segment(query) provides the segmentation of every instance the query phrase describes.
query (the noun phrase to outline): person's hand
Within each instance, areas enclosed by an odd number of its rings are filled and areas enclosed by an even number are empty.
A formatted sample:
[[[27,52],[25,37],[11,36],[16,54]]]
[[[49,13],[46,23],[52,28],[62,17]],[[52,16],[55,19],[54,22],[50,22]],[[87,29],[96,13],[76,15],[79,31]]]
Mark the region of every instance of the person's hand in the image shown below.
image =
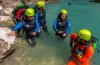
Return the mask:
[[[65,37],[67,36],[65,32],[62,36]]]
[[[34,32],[32,32],[32,35],[35,36],[37,34]]]
[[[63,32],[64,31],[59,31],[58,34],[62,34]]]
[[[39,29],[38,33],[39,31],[39,33],[43,31],[40,29]]]
[[[40,32],[38,33],[42,32],[42,27],[41,27],[38,32]]]
[[[16,36],[16,32],[14,31],[12,31],[7,34],[10,36]]]
[[[28,26],[30,25],[26,25],[26,28],[30,27]]]
[[[40,16],[43,16],[43,14],[40,14]]]

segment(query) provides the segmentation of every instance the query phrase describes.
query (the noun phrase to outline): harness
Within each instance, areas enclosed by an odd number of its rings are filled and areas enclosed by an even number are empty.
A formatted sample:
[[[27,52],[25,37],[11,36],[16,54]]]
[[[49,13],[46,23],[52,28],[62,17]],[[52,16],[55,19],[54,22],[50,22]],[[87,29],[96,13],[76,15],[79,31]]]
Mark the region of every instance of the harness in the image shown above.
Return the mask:
[[[58,19],[57,22],[57,28],[58,30],[62,30],[65,31],[68,23],[68,20],[65,19],[64,21],[61,21],[61,19]]]
[[[32,21],[28,21],[27,18],[25,15],[23,16],[23,27],[24,27],[24,29],[27,29],[27,30],[32,30],[36,28],[36,25],[35,22],[37,21],[34,19]],[[36,18],[34,17],[34,18]]]
[[[91,37],[90,42],[89,40],[86,44],[85,42],[86,46],[85,44],[83,50],[81,47],[82,44],[80,43],[78,43],[74,46],[73,51],[75,53],[77,53],[77,51],[81,51],[84,55],[85,54],[89,46],[95,42],[96,42],[96,39],[93,37]],[[77,42],[77,41],[76,37],[74,41]]]
[[[36,12],[39,16],[39,22],[42,22],[40,20],[46,19],[45,18],[45,10],[43,9],[44,10],[39,10],[37,6],[35,6],[35,14]]]

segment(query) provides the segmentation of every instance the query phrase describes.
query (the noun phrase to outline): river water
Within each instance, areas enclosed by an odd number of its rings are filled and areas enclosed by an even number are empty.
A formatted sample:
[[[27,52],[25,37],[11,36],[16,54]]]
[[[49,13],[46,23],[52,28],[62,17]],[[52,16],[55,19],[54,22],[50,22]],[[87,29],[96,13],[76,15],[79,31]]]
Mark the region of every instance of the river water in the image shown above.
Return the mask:
[[[91,30],[92,34],[98,39],[97,45],[97,49],[95,49],[95,52],[92,59],[90,63],[92,63],[89,65],[99,65],[100,63],[99,61],[100,57],[100,53],[96,50],[100,49],[100,45],[99,42],[100,44],[99,38],[100,40],[100,32],[99,34],[100,30],[100,3],[96,3],[90,2],[87,0],[73,0],[71,1],[72,5],[68,5],[67,0],[59,0],[59,3],[53,4],[55,3],[50,4],[46,4],[46,8],[47,14],[46,13],[48,28],[48,32],[42,32],[40,36],[41,37],[37,37],[36,40],[37,43],[35,47],[32,47],[28,45],[29,44],[24,41],[26,40],[21,38],[23,37],[18,37],[18,44],[17,42],[18,46],[16,47],[18,47],[15,53],[9,57],[2,63],[0,65],[65,65],[68,60],[70,56],[69,38],[70,34],[69,34],[66,39],[62,39],[58,37],[56,37],[54,32],[53,29],[53,22],[57,17],[58,14],[61,9],[63,9],[63,8],[68,10],[68,17],[71,22],[71,29],[70,33],[75,32],[73,33],[77,33],[79,29],[85,28]]]

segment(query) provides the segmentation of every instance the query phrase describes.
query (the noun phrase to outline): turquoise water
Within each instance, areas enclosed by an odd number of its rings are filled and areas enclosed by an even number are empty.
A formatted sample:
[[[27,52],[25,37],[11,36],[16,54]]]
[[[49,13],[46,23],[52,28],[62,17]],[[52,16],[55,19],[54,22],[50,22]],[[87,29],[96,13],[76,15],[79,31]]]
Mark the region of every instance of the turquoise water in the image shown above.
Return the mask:
[[[74,0],[72,1],[72,5],[70,7],[67,3],[66,0],[59,0],[59,3],[53,4],[46,4],[47,17],[48,31],[49,29],[48,33],[42,32],[39,38],[36,38],[37,44],[34,48],[28,45],[22,38],[18,38],[18,47],[16,51],[13,55],[8,58],[2,63],[0,65],[65,65],[68,60],[69,56],[70,56],[69,39],[70,33],[66,39],[61,39],[58,37],[56,37],[52,28],[53,24],[53,22],[57,16],[59,12],[62,8],[64,8],[68,10],[68,18],[70,19],[71,23],[71,32],[69,33],[75,32],[73,33],[77,33],[77,31],[83,28],[85,28],[89,29],[98,40],[100,39],[100,34],[99,32],[100,28],[99,23],[100,25],[100,3],[93,3],[89,2],[86,0],[82,1],[84,0]],[[100,53],[97,52],[97,49],[96,49],[92,59],[91,61],[91,65],[98,65],[100,64],[99,60],[100,56]],[[99,45],[100,41],[98,41],[97,44],[97,48],[99,48],[100,44]]]

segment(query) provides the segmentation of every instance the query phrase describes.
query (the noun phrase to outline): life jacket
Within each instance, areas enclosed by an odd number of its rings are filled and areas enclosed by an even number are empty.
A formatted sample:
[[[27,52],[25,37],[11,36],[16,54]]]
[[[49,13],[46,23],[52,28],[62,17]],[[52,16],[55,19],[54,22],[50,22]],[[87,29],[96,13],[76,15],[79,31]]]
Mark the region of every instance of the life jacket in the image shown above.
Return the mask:
[[[73,53],[77,54],[78,51],[82,52],[82,54],[85,54],[88,48],[91,44],[93,45],[95,41],[96,43],[96,39],[94,37],[90,37],[92,38],[86,43],[85,44],[80,42],[78,43],[77,42],[77,38],[75,38],[74,42],[76,42],[77,43],[74,47],[73,49]]]
[[[31,30],[35,29],[36,27],[36,21],[34,16],[33,20],[29,21],[28,21],[26,16],[24,15],[22,19],[24,20],[22,21],[24,29]],[[29,25],[29,27],[26,26]]]
[[[57,22],[57,28],[58,30],[62,30],[65,31],[68,24],[68,20],[66,19],[63,21],[60,20],[62,19],[58,19]]]
[[[35,6],[35,13],[37,13],[39,17],[39,21],[40,22],[41,22],[40,19],[41,20],[45,19],[45,15],[46,11],[43,9],[44,10],[39,10],[37,6]],[[42,14],[42,15],[41,16],[41,14]]]

